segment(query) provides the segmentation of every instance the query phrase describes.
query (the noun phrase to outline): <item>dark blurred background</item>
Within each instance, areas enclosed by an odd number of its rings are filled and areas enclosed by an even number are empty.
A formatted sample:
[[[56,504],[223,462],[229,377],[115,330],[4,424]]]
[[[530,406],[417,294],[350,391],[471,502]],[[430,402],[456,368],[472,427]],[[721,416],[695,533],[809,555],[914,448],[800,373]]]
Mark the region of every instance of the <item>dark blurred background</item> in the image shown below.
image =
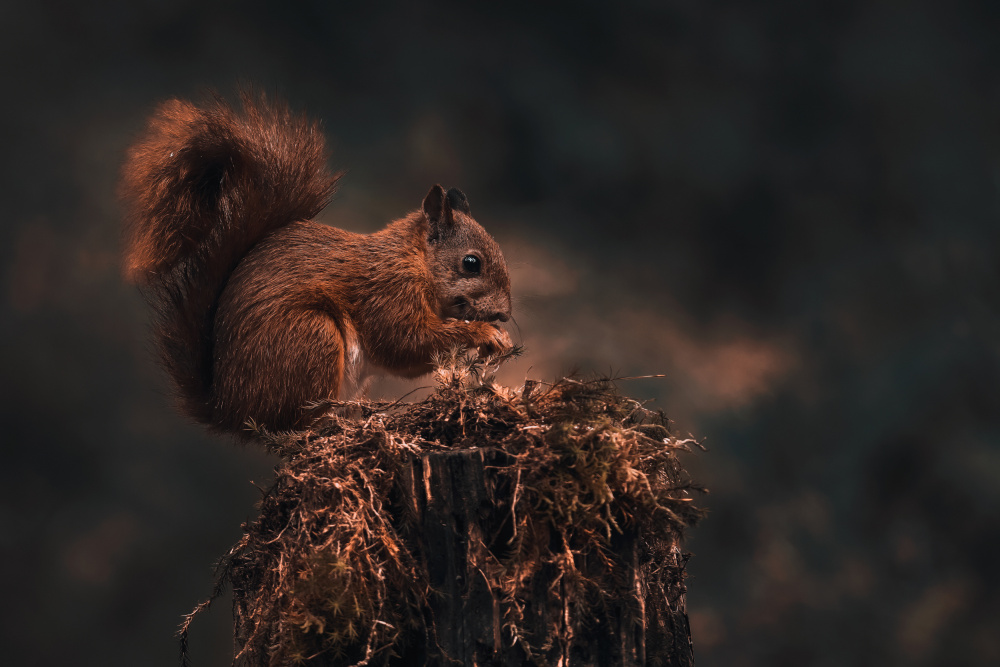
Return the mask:
[[[276,460],[204,434],[173,412],[164,378],[151,360],[143,302],[118,276],[119,208],[113,192],[123,152],[158,101],[251,83],[323,121],[337,166],[349,172],[323,221],[367,232],[417,206],[436,181],[464,189],[478,218],[500,241],[513,268],[517,320],[527,353],[505,376],[512,383],[569,372],[666,373],[666,379],[621,382],[622,390],[666,410],[682,434],[702,437],[709,451],[686,459],[697,478],[711,488],[708,518],[691,533],[689,603],[698,665],[1000,665],[1000,138],[1000,4],[983,2],[803,2],[455,3],[286,3],[135,0],[91,3],[7,1],[0,3],[2,226],[0,230],[0,439],[0,527],[3,663],[13,665],[176,665],[180,616],[210,594],[213,564],[237,539]],[[194,665],[230,664],[229,609],[223,600],[192,628]],[[405,387],[385,382],[379,391],[402,393]]]

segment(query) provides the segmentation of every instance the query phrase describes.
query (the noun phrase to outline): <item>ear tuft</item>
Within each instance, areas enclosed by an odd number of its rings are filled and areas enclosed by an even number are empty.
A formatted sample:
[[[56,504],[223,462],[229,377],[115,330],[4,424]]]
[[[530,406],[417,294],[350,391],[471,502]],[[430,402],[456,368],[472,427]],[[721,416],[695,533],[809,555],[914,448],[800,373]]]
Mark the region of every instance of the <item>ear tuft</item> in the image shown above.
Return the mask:
[[[446,200],[447,208],[451,210],[456,210],[471,216],[471,210],[467,199],[463,192],[456,188],[452,188],[447,191]]]

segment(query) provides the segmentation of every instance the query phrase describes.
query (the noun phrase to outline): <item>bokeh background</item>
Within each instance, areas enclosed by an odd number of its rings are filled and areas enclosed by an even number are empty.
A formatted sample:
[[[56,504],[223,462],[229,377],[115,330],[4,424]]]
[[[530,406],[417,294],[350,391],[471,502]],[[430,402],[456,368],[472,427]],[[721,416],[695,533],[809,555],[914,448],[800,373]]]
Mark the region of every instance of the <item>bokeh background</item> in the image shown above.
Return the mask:
[[[689,603],[698,665],[996,665],[1000,656],[1000,4],[984,2],[721,2],[289,3],[135,0],[95,3],[0,1],[0,212],[0,440],[1,662],[11,665],[176,665],[176,624],[212,587],[212,564],[238,539],[276,460],[209,436],[173,413],[165,380],[151,360],[143,303],[118,275],[119,208],[113,192],[123,152],[158,101],[251,83],[323,121],[337,166],[349,172],[322,221],[367,232],[416,207],[433,182],[462,187],[478,217],[503,245],[514,274],[515,314],[527,354],[507,371],[510,382],[580,371],[667,377],[621,382],[622,390],[668,412],[680,433],[699,436],[710,451],[688,457],[689,469],[710,489],[708,518],[691,533]],[[229,611],[223,600],[192,629],[194,665],[230,664]]]

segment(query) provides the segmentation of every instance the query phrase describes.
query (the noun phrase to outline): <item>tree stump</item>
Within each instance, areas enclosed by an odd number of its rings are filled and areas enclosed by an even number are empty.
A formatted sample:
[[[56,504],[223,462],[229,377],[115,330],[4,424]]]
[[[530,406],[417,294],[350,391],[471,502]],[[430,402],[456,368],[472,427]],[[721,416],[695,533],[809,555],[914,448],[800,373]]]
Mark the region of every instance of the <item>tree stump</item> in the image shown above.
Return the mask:
[[[693,651],[685,605],[684,567],[686,560],[676,544],[670,546],[661,563],[641,562],[638,534],[628,531],[613,537],[620,587],[604,597],[605,609],[574,605],[557,594],[563,604],[554,607],[547,592],[561,583],[551,568],[543,568],[531,584],[536,596],[526,602],[523,631],[551,647],[534,657],[504,629],[505,603],[478,568],[488,560],[502,558],[513,527],[512,492],[516,482],[505,472],[510,457],[496,450],[476,449],[422,454],[412,457],[404,476],[404,499],[417,527],[406,541],[424,559],[432,594],[428,600],[440,656],[427,664],[510,667],[537,664],[576,666],[598,665],[690,667],[693,663]],[[554,636],[546,636],[555,618],[560,632]],[[586,563],[585,569],[600,567],[598,563]]]
[[[294,664],[315,666],[380,665],[536,666],[653,665],[684,667],[694,664],[685,604],[683,531],[702,515],[693,502],[694,487],[676,457],[690,442],[669,435],[666,418],[617,393],[611,382],[564,379],[541,391],[531,384],[512,390],[453,369],[429,398],[412,405],[366,402],[337,403],[313,432],[262,437],[284,459],[254,521],[244,525],[244,536],[223,560],[216,592],[227,583],[233,588],[236,664],[248,667]],[[209,605],[203,602],[181,627],[182,648],[193,616]]]

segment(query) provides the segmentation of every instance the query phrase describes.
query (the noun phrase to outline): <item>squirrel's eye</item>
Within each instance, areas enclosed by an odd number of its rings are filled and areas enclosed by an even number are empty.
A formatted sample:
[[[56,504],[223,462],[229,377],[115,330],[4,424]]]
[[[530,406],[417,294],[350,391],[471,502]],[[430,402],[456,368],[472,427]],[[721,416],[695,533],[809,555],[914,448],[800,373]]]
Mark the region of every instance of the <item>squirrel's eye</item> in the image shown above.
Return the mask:
[[[480,273],[481,267],[481,262],[479,258],[473,255],[466,255],[462,261],[462,266],[464,270],[470,273],[476,274]]]

